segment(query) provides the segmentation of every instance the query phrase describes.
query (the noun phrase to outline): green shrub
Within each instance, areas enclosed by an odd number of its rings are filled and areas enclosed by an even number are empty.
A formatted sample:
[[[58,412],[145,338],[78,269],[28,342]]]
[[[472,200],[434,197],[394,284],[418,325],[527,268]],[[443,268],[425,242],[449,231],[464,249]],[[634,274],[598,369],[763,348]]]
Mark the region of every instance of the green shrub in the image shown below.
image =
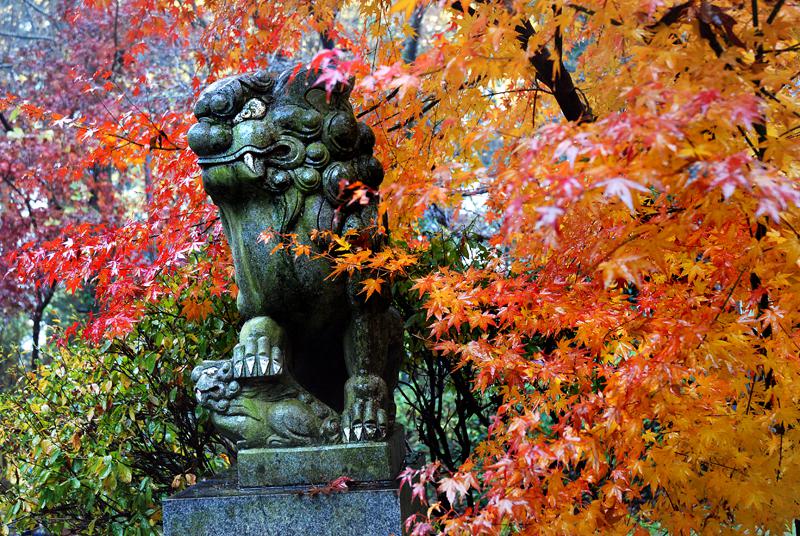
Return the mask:
[[[187,320],[185,307],[170,298],[149,309],[145,317],[128,336],[93,347],[76,338],[65,345],[46,348],[48,363],[23,376],[15,385],[0,395],[0,461],[2,468],[0,503],[1,534],[33,528],[41,523],[53,534],[153,535],[160,532],[161,498],[195,481],[197,476],[222,469],[228,464],[229,445],[213,434],[207,414],[195,404],[189,377],[195,362],[227,355],[235,343],[237,319],[233,300],[217,297],[199,319]]]

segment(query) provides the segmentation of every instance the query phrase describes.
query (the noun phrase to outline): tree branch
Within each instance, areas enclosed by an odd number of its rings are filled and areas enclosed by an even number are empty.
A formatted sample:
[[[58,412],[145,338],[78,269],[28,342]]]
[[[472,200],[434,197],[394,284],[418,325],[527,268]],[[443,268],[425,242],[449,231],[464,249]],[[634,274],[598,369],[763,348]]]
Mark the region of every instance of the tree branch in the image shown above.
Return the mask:
[[[10,123],[2,112],[0,112],[0,123],[6,131],[6,132],[10,132],[14,129]]]
[[[42,8],[30,0],[23,0],[24,3],[31,8],[42,15],[48,18],[53,18],[53,16]]]
[[[591,122],[596,119],[585,99],[574,85],[571,76],[562,62],[553,58],[546,47],[541,47],[528,59],[536,71],[537,79],[550,89],[566,118],[571,121],[584,122]],[[531,22],[526,20],[515,28],[520,46],[526,51],[529,39],[535,35],[535,31]]]
[[[422,23],[427,6],[427,4],[422,4],[415,7],[411,17],[410,26],[413,33],[405,40],[402,56],[404,63],[411,63],[417,58],[418,52],[419,39],[421,35],[421,31]]]
[[[27,34],[21,34],[13,32],[0,31],[0,37],[4,37],[16,39],[29,40],[41,40],[53,42],[56,40],[51,37],[47,36]]]
[[[547,48],[543,45],[530,56],[529,61],[536,71],[536,78],[546,86],[552,93],[567,120],[580,122],[591,122],[596,119],[587,101],[575,86],[568,71],[560,60],[554,60]],[[525,20],[515,27],[518,42],[523,51],[527,52],[528,42],[536,33],[531,21]],[[468,5],[465,9],[460,0],[450,3],[451,8],[462,13],[474,15],[476,10]]]
[[[774,6],[767,19],[767,24],[772,24],[780,11],[783,5],[785,0],[778,0]]]

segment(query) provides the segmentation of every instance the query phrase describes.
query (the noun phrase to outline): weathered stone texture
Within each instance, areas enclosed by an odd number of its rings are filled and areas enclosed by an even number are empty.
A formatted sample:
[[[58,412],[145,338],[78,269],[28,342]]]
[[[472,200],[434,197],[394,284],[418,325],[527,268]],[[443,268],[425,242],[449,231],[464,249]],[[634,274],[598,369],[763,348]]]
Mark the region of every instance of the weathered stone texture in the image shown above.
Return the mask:
[[[373,481],[388,480],[397,476],[403,465],[405,450],[405,437],[401,427],[396,426],[394,432],[386,441],[305,447],[252,449],[241,450],[238,455],[238,473],[240,486],[280,486],[296,484],[313,484],[326,483],[340,476],[346,476],[357,481]]]
[[[402,522],[411,512],[410,502],[402,499],[395,482],[389,481],[357,485],[351,491],[326,494],[309,495],[309,487],[237,488],[235,475],[205,481],[171,498],[164,501],[164,536],[402,536]]]
[[[210,411],[217,430],[245,448],[271,448],[374,441],[384,439],[394,423],[396,409],[392,395],[403,355],[403,321],[392,307],[389,286],[370,296],[364,292],[363,279],[373,275],[358,272],[333,278],[327,254],[333,235],[345,235],[353,247],[376,252],[385,247],[387,238],[379,213],[378,187],[383,179],[383,168],[373,155],[375,137],[369,126],[356,120],[349,98],[352,83],[337,83],[328,94],[319,81],[321,71],[291,69],[279,74],[265,70],[221,79],[202,91],[195,106],[196,124],[188,131],[188,141],[202,169],[204,187],[218,209],[232,255],[238,292],[237,306],[245,322],[232,355],[207,355],[192,374],[199,403]],[[350,203],[355,191],[367,192],[358,202]]]

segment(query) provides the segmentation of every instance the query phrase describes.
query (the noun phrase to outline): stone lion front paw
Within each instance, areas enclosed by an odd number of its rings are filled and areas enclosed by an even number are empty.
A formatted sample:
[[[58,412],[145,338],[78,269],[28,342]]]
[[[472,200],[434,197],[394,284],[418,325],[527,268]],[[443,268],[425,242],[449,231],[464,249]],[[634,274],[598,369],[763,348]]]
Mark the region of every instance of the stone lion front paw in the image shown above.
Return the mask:
[[[238,378],[265,378],[281,376],[286,368],[284,346],[285,336],[282,328],[273,321],[267,317],[258,317],[247,321],[240,332],[240,343],[234,347],[232,360],[233,368],[233,377]]]
[[[281,375],[284,370],[284,359],[282,349],[278,346],[271,346],[268,338],[263,336],[258,338],[252,337],[247,339],[244,343],[240,343],[235,346],[233,352],[233,372],[235,378],[246,378],[273,377]]]
[[[357,375],[349,379],[345,387],[345,407],[341,421],[342,434],[344,442],[376,441],[386,438],[389,423],[386,410],[387,388],[385,382],[377,376],[371,375]]]

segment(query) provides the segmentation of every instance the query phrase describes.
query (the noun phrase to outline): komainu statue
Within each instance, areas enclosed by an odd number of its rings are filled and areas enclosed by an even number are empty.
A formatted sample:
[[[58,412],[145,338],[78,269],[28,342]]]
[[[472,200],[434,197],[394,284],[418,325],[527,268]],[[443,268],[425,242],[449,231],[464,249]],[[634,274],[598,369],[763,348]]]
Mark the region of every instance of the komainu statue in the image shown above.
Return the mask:
[[[349,203],[348,185],[360,183],[376,191],[383,178],[383,167],[372,155],[375,138],[369,126],[356,120],[349,99],[351,84],[338,84],[330,94],[317,83],[317,74],[306,70],[277,73],[262,71],[221,79],[203,91],[194,107],[197,122],[187,135],[202,170],[204,188],[217,206],[233,257],[238,294],[237,306],[245,322],[232,355],[201,363],[192,373],[199,402],[210,410],[216,427],[243,448],[287,447],[382,440],[393,427],[395,411],[392,393],[396,385],[402,353],[402,322],[386,297],[374,294],[367,300],[357,276],[330,278],[330,262],[313,254],[326,247],[316,230],[343,234],[354,230],[374,250],[380,249],[385,238],[378,225],[377,192],[368,203]],[[312,254],[297,256],[289,249],[272,250],[287,236],[311,248]]]

